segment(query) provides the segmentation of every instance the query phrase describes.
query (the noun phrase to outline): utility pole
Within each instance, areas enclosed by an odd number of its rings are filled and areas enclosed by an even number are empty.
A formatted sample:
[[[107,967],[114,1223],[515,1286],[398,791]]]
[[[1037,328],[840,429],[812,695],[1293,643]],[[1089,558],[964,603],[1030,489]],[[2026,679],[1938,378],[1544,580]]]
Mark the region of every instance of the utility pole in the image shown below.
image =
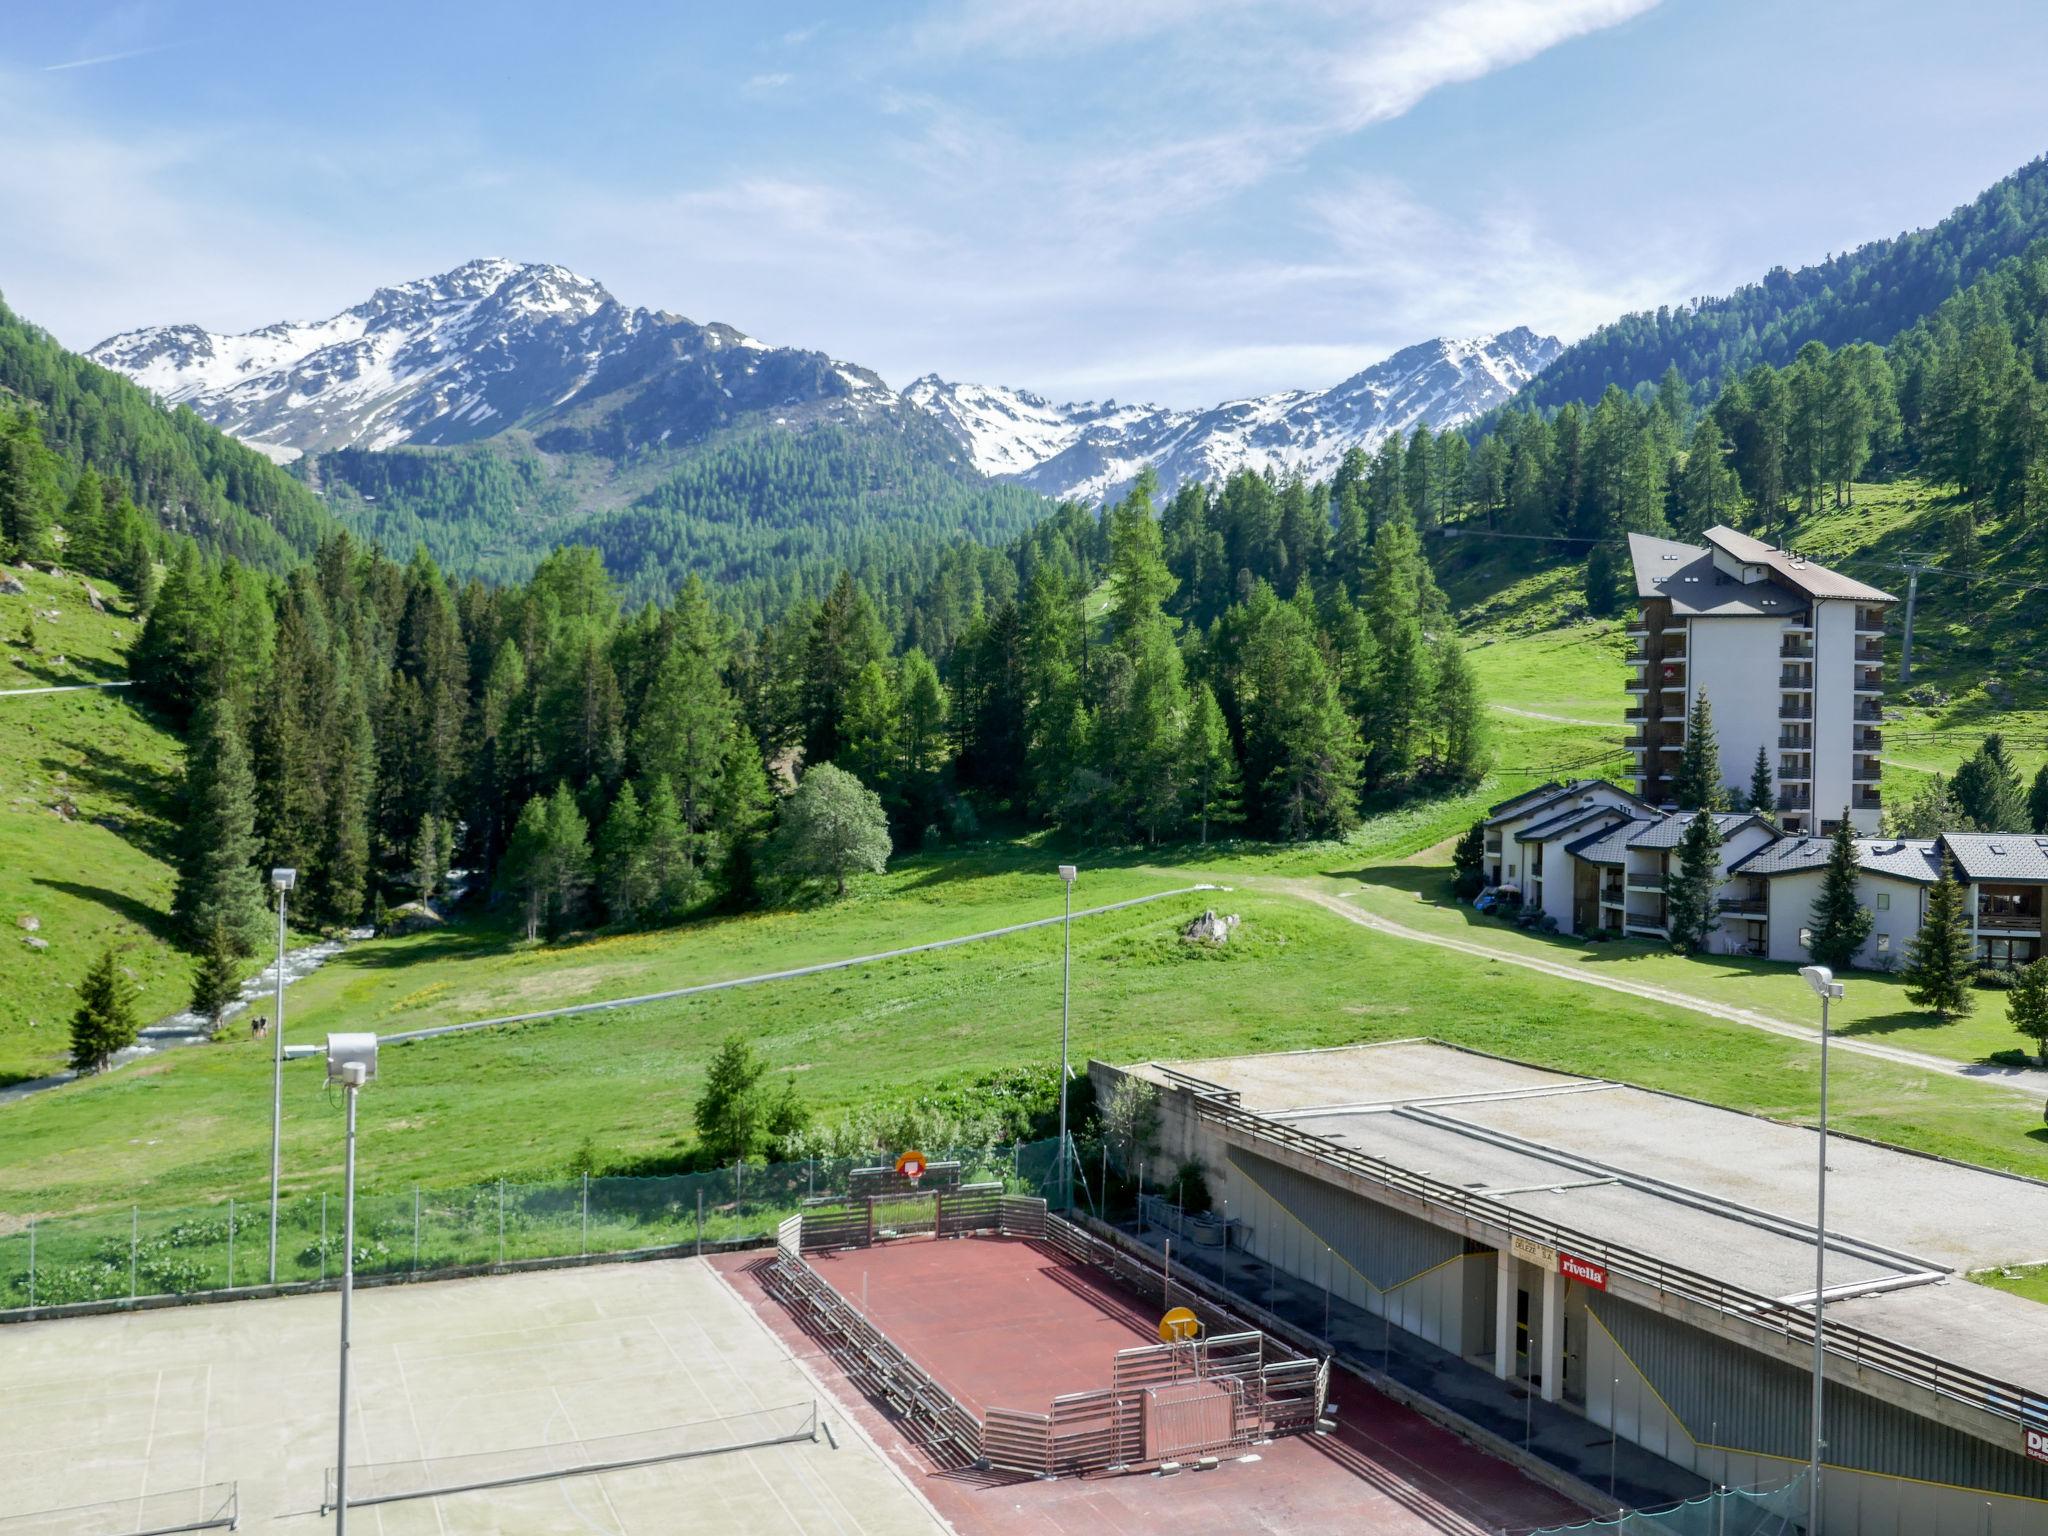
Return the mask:
[[[275,1017],[269,1026],[273,1037],[273,1103],[270,1184],[268,1285],[277,1284],[277,1263],[281,1145],[282,1068],[284,1057],[284,998],[286,946],[286,909],[288,893],[295,887],[296,869],[279,867],[272,870],[271,881],[277,896],[278,938],[275,980]]]
[[[1078,868],[1071,865],[1060,865],[1058,871],[1065,890],[1065,915],[1063,945],[1063,968],[1061,1058],[1059,1082],[1059,1113],[1058,1188],[1062,1211],[1071,1211],[1071,1172],[1069,1164],[1068,1099],[1068,1075],[1071,975],[1071,899]]]
[[[1928,562],[1931,557],[1922,554],[1909,556],[1904,568],[1909,575],[1908,590],[1903,627],[1900,683],[1902,688],[1911,684],[1913,632],[1918,581],[1922,572],[1932,568]]]

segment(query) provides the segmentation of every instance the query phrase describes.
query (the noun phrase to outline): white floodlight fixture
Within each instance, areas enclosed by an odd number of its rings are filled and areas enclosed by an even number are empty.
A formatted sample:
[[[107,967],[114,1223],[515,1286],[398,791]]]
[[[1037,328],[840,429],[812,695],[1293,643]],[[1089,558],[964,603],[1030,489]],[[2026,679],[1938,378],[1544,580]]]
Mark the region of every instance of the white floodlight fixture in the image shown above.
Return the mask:
[[[1076,880],[1078,872],[1077,866],[1066,864],[1058,865],[1058,873],[1061,879],[1070,886]]]
[[[327,1038],[328,1082],[358,1088],[377,1076],[378,1037],[373,1033],[331,1033]]]
[[[271,870],[271,883],[274,889],[287,892],[295,888],[297,873],[295,868],[278,867]]]
[[[1824,999],[1841,1000],[1845,995],[1844,985],[1836,980],[1830,968],[1823,966],[1813,965],[1800,968],[1800,973],[1817,996]]]

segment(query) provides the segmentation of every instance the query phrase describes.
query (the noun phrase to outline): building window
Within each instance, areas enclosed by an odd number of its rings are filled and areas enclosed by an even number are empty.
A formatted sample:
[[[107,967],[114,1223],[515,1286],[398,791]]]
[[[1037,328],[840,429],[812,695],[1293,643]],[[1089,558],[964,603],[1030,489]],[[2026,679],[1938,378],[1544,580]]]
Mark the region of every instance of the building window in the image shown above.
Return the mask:
[[[1887,933],[1881,933],[1876,936],[1876,953],[1880,955],[1890,954],[1891,949],[1891,935]]]
[[[1880,911],[1890,911],[1890,893],[1881,891],[1876,894],[1876,909]]]

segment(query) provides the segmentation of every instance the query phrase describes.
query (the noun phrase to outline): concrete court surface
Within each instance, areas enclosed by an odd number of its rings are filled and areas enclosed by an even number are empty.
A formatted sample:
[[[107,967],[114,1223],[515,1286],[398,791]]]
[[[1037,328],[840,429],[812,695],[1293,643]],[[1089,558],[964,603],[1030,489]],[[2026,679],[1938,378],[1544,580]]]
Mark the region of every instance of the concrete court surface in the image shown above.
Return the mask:
[[[1204,1473],[1071,1476],[1048,1481],[942,1470],[875,1409],[816,1340],[760,1284],[764,1258],[735,1254],[717,1261],[749,1299],[953,1524],[965,1536],[1362,1536],[1482,1536],[1585,1519],[1578,1506],[1340,1370],[1331,1377],[1340,1428],[1335,1435],[1286,1437]],[[1052,1394],[1107,1384],[1114,1350],[1156,1338],[1156,1305],[1025,1241],[997,1237],[914,1240],[811,1258],[810,1262],[841,1294],[858,1303],[867,1274],[867,1305],[877,1325],[966,1401],[1043,1412]]]
[[[650,1430],[819,1398],[791,1353],[704,1261],[689,1259],[586,1267],[358,1290],[353,1317],[351,1465],[511,1449]],[[331,1529],[318,1510],[335,1439],[338,1298],[331,1292],[0,1327],[0,1517],[237,1479],[244,1531]],[[677,1531],[928,1536],[944,1526],[860,1430],[824,1399],[819,1407],[839,1446],[823,1438],[640,1468],[351,1510],[351,1530],[367,1533],[614,1533],[618,1536],[664,1536]]]

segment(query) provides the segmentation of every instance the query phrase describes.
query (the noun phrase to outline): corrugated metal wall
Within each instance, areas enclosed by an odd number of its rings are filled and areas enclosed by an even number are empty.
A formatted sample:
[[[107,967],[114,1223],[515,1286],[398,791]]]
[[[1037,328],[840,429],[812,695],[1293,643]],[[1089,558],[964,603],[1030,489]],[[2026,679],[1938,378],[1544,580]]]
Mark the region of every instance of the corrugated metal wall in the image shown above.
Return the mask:
[[[1797,1368],[1610,1296],[1592,1296],[1587,1356],[1587,1415],[1630,1439],[1723,1485],[1748,1486],[1775,1481],[1798,1469],[1808,1455],[1811,1377]],[[1830,1528],[1877,1536],[2037,1536],[2048,1529],[2048,1467],[1902,1408],[1830,1381],[1826,1397],[1826,1490]]]
[[[1335,1296],[1392,1320],[1415,1334],[1456,1353],[1471,1354],[1490,1347],[1492,1251],[1471,1245],[1462,1237],[1258,1155],[1234,1147],[1227,1149],[1233,1192],[1229,1214],[1243,1220],[1247,1250],[1316,1285],[1327,1283]]]

